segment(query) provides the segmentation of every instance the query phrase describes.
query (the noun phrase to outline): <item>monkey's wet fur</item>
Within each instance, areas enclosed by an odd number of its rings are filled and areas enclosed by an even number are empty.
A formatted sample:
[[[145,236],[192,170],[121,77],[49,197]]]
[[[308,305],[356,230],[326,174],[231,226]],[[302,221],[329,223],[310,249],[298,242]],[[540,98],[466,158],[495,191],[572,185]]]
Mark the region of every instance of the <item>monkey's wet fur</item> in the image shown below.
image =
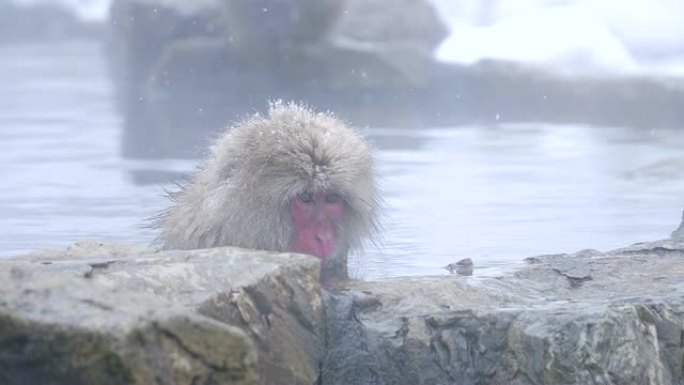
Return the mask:
[[[347,279],[347,254],[361,247],[363,240],[374,235],[378,228],[377,220],[380,204],[373,169],[373,157],[369,146],[362,136],[329,113],[317,113],[302,105],[277,103],[271,105],[266,116],[256,115],[233,126],[213,143],[210,154],[194,175],[176,191],[169,194],[173,203],[153,221],[160,231],[157,241],[165,249],[191,249],[229,246],[285,252],[297,252],[314,255],[322,261],[321,280]]]

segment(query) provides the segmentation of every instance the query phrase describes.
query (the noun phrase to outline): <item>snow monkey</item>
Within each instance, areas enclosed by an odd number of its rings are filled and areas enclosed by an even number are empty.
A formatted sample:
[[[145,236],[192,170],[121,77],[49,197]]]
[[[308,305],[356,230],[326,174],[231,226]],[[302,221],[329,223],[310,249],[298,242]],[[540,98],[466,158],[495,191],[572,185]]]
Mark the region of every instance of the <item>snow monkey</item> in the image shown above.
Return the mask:
[[[173,204],[158,217],[156,224],[161,230],[158,240],[166,249],[189,249],[228,246],[310,254],[321,260],[321,278],[323,282],[347,278],[347,253],[359,247],[363,239],[376,232],[379,204],[373,170],[373,158],[368,145],[361,136],[328,113],[316,113],[301,105],[276,103],[271,105],[267,116],[255,116],[237,124],[216,140],[205,163],[180,190],[171,194]]]

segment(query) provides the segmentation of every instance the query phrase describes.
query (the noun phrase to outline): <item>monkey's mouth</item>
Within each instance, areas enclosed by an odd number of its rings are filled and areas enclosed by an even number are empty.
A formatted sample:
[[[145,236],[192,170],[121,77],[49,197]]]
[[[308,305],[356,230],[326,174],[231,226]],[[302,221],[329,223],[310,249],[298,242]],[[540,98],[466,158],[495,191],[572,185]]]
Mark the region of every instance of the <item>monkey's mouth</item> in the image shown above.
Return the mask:
[[[325,260],[332,257],[334,255],[335,249],[335,245],[332,243],[327,244],[319,245],[317,252],[313,254],[316,257],[322,260]]]
[[[330,258],[334,255],[336,248],[335,242],[326,242],[314,241],[312,242],[302,242],[295,247],[293,251],[300,253],[307,254],[314,256],[322,260],[325,260]]]
[[[312,255],[317,258],[323,261],[333,256],[335,252],[335,245],[331,243],[323,244],[319,242],[315,242],[315,243],[304,246],[306,247],[297,248],[296,252],[306,254]]]

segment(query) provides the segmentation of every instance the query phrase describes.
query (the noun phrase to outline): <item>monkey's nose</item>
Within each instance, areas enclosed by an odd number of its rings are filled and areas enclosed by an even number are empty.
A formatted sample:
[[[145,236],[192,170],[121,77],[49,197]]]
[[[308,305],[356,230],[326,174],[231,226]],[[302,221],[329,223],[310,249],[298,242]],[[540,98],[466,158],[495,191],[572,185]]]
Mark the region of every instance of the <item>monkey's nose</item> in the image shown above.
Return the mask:
[[[335,230],[334,225],[328,221],[324,221],[320,223],[315,232],[315,240],[324,251],[325,254],[330,254],[335,249],[336,243],[336,234]]]
[[[320,243],[324,245],[326,245],[330,244],[334,242],[334,236],[333,232],[329,229],[320,229],[316,234],[316,240]]]
[[[317,248],[320,252],[320,256],[324,258],[331,257],[335,251],[336,247],[336,243],[335,234],[333,231],[318,231],[315,237],[315,241],[318,244]]]

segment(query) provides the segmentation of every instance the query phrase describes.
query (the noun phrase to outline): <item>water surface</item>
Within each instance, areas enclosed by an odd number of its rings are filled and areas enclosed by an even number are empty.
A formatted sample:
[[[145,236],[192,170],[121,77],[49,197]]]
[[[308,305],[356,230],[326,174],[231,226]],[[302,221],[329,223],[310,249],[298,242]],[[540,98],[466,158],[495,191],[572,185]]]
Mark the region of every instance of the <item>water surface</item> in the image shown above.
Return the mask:
[[[356,276],[367,279],[406,275],[444,274],[443,265],[470,256],[481,274],[495,273],[527,256],[591,248],[607,250],[637,242],[666,238],[678,225],[684,203],[684,134],[680,127],[669,130],[633,129],[535,123],[405,129],[372,127],[362,129],[376,146],[379,172],[386,203],[383,239],[352,260],[352,270]],[[195,161],[178,159],[134,160],[121,156],[122,118],[114,102],[114,89],[99,44],[91,42],[0,46],[0,208],[0,255],[9,256],[41,248],[62,248],[78,240],[93,239],[149,245],[156,233],[145,226],[145,220],[167,205],[162,188],[171,186],[168,176],[193,170]],[[152,178],[160,183],[141,183]]]

